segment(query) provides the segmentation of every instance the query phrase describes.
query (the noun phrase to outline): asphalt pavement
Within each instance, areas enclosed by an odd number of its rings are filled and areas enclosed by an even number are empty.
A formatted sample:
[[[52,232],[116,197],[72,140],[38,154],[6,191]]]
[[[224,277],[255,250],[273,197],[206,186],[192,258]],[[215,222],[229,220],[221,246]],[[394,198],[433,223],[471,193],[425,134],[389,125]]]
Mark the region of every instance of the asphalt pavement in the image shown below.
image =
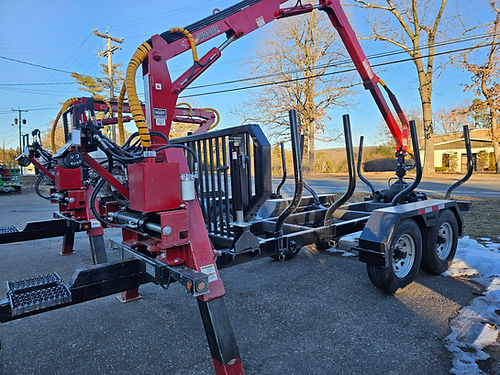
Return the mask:
[[[435,276],[421,272],[416,281],[394,296],[385,295],[371,284],[366,274],[365,265],[352,258],[304,250],[295,258],[287,262],[279,262],[266,258],[222,270],[221,274],[227,293],[225,298],[245,369],[247,374],[447,374],[450,367],[450,355],[444,347],[443,338],[449,333],[448,322],[458,311],[480,292],[480,288],[466,280]],[[195,301],[174,283],[167,292],[154,284],[141,287],[142,300],[123,304],[112,296],[18,320],[0,325],[0,375],[38,374],[212,374],[213,370],[201,321]],[[61,238],[49,239],[0,246],[0,296],[5,296],[5,281],[56,271],[68,282],[76,268],[89,266],[91,262],[89,247],[85,234],[79,233],[76,239],[76,255],[59,256]],[[49,218],[54,207],[31,193],[0,196],[0,225],[22,224],[27,220]],[[106,237],[116,236],[117,230],[107,230]],[[118,254],[111,252],[110,258],[116,258]]]

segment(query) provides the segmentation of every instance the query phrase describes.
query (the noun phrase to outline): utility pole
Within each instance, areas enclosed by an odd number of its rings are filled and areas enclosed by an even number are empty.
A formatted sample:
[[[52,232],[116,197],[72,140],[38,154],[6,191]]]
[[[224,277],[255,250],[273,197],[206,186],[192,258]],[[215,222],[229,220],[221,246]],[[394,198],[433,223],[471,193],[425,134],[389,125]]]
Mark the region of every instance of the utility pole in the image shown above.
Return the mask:
[[[17,110],[19,117],[14,119],[14,126],[18,125],[19,129],[19,149],[21,154],[23,152],[22,147],[22,124],[26,124],[26,119],[22,119],[22,112],[28,112],[28,110],[24,110],[19,108],[17,109],[13,109],[12,107],[12,111],[16,112]],[[21,174],[23,173],[23,169],[21,166]]]
[[[98,52],[98,56],[101,57],[107,56],[108,60],[108,74],[110,85],[109,95],[110,99],[115,97],[114,96],[113,68],[112,61],[112,56],[115,51],[122,48],[119,46],[111,45],[111,41],[113,41],[121,44],[124,42],[124,38],[119,39],[109,35],[109,31],[106,31],[105,34],[99,33],[97,29],[94,29],[93,32],[94,35],[107,39],[107,49],[102,51]],[[112,130],[112,137],[113,141],[116,141],[116,130],[114,126],[111,126]]]
[[[2,163],[5,164],[5,137],[3,137],[3,146],[2,159]]]

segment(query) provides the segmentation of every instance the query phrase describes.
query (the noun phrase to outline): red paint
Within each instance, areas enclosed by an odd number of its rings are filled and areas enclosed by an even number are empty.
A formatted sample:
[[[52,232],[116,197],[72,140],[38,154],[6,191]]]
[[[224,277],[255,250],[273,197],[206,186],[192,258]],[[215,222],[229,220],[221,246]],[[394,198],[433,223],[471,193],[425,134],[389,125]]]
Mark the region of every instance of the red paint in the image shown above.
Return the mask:
[[[216,375],[244,375],[244,372],[241,360],[240,358],[235,358],[234,363],[223,365],[218,361],[216,359],[212,358]]]
[[[124,197],[129,198],[129,190],[124,186],[110,173],[89,155],[85,151],[83,154],[84,159],[91,168],[95,171],[114,187],[121,193]]]
[[[82,186],[82,175],[81,168],[70,169],[64,168],[56,164],[55,169],[55,186],[57,190],[61,190],[80,189]]]
[[[179,167],[177,163],[168,163],[163,162],[159,163],[136,163],[128,166],[130,201],[129,207],[133,210],[143,212],[153,212],[170,210],[179,208],[182,202],[181,197],[180,178]]]

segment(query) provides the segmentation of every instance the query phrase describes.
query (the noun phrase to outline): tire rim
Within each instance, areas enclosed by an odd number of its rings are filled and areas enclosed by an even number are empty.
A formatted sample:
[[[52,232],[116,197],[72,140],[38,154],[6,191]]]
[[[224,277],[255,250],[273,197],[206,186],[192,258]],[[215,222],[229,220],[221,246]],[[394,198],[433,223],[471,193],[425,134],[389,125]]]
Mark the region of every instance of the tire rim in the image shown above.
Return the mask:
[[[441,225],[438,231],[438,240],[436,246],[436,254],[439,259],[444,260],[448,257],[450,253],[452,248],[453,234],[453,230],[449,222],[445,222],[441,224]]]
[[[416,250],[415,242],[413,238],[408,234],[402,234],[398,239],[394,247],[393,257],[392,262],[392,266],[394,273],[397,277],[402,278],[406,277],[410,272],[412,268],[415,261]]]

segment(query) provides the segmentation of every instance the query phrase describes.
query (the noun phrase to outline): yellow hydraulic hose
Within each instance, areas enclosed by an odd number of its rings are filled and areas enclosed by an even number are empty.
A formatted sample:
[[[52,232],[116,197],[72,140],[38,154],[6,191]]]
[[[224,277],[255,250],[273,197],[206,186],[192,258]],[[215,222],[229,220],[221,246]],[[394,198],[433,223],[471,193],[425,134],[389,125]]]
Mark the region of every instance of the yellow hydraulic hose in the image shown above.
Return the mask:
[[[53,152],[56,152],[55,135],[58,122],[61,116],[68,108],[73,102],[79,99],[80,98],[75,97],[69,99],[64,102],[62,107],[60,111],[59,111],[53,124],[50,133],[51,144]]]
[[[92,98],[95,100],[103,101],[107,106],[109,109],[109,111],[107,117],[110,118],[112,117],[112,109],[111,105],[108,100],[103,97],[99,95],[96,95]]]
[[[129,103],[133,118],[136,124],[139,134],[141,145],[146,148],[151,146],[151,139],[150,135],[140,102],[137,95],[135,80],[136,71],[140,65],[147,56],[148,52],[152,47],[145,41],[136,51],[128,65],[126,73],[126,90],[128,94]]]
[[[207,108],[202,108],[199,110],[208,110],[214,112],[217,118],[216,122],[209,127],[208,130],[210,130],[216,127],[220,121],[220,115],[217,110],[213,109],[215,108],[205,107]]]
[[[189,31],[181,27],[172,27],[170,30],[171,33],[180,33],[184,34],[187,38],[189,42],[192,52],[193,60],[196,64],[198,62],[198,58],[197,53],[195,40],[194,39]]]
[[[120,141],[120,144],[123,145],[125,141],[124,133],[123,116],[123,105],[126,92],[126,83],[124,80],[122,87],[120,91],[118,102],[118,125]]]
[[[187,106],[189,109],[189,115],[191,118],[192,114],[192,109],[191,105],[187,104],[189,103],[181,102],[183,103],[179,103],[175,106],[178,107],[179,107],[183,105]]]
[[[128,95],[128,99],[133,118],[136,124],[141,142],[141,145],[146,148],[151,146],[151,138],[143,112],[137,94],[135,80],[135,76],[138,68],[147,56],[147,55],[152,46],[148,43],[144,41],[138,48],[132,57],[127,67],[126,76],[126,87],[122,87],[119,100],[118,117],[118,121],[119,127],[123,125],[122,109],[124,96],[127,91]],[[174,27],[169,30],[173,33],[178,32],[184,34],[189,41],[192,52],[194,62],[197,64],[198,60],[195,41],[189,31],[183,28]]]

